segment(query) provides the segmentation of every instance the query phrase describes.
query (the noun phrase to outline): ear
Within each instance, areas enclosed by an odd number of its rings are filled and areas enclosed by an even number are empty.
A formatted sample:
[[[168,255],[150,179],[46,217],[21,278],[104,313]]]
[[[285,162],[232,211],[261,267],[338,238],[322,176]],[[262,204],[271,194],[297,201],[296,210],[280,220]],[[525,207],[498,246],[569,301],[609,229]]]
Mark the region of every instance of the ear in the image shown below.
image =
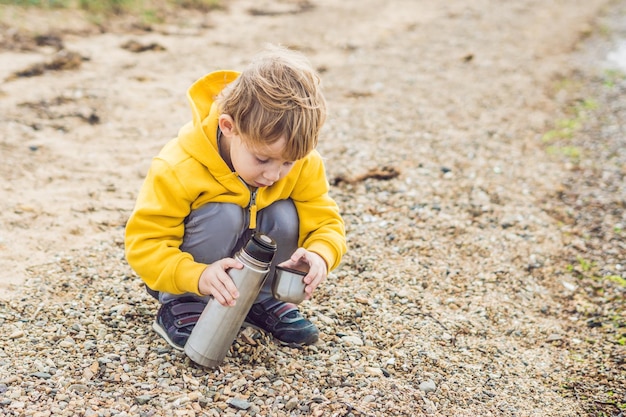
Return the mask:
[[[224,136],[229,137],[236,134],[235,123],[231,116],[227,114],[221,114],[218,119],[218,125]]]

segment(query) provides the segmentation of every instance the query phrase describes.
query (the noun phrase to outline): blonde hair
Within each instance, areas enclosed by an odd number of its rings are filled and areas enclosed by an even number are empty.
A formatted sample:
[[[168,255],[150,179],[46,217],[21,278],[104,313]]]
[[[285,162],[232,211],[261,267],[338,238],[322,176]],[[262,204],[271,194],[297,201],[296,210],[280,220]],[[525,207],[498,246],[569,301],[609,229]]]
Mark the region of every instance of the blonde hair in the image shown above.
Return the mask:
[[[303,158],[316,147],[320,130],[326,118],[326,103],[321,91],[320,79],[309,62],[301,53],[277,46],[270,46],[256,57],[243,71],[239,77],[224,89],[218,98],[221,113],[230,115],[233,119],[236,133],[253,148],[274,143],[284,137],[286,142],[284,155],[285,159],[294,161]]]

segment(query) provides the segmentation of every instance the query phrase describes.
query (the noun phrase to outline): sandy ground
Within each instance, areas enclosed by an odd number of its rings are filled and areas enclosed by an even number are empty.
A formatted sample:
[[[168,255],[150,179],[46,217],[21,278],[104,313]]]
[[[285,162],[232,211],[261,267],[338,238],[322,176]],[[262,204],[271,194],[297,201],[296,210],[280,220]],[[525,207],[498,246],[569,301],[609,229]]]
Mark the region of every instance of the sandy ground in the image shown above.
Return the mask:
[[[445,1],[237,1],[224,10],[172,14],[169,22],[146,31],[113,22],[100,32],[79,16],[66,13],[25,14],[4,5],[0,65],[0,227],[0,296],[5,300],[2,324],[13,339],[26,343],[18,312],[40,300],[44,312],[47,300],[58,308],[90,297],[105,286],[121,286],[104,303],[155,309],[122,257],[123,230],[150,159],[190,116],[184,92],[195,79],[214,69],[241,68],[266,42],[281,43],[305,52],[321,73],[331,113],[320,144],[334,192],[346,219],[350,253],[306,310],[320,318],[327,339],[312,360],[336,359],[333,342],[352,335],[364,343],[345,355],[348,368],[366,357],[365,376],[385,381],[338,394],[338,384],[319,384],[329,406],[316,415],[577,416],[599,410],[616,416],[624,405],[624,351],[613,331],[609,339],[590,332],[581,304],[597,308],[580,290],[587,267],[575,257],[594,245],[574,230],[576,205],[567,203],[580,165],[562,153],[553,155],[543,139],[567,115],[580,92],[564,84],[577,82],[589,54],[582,51],[592,37],[606,42],[611,33],[597,18],[623,9],[623,5],[606,0]],[[623,212],[623,169],[618,167],[611,214],[596,212],[616,234],[609,251],[588,252],[607,275],[624,278]],[[35,45],[32,34],[57,34],[65,50],[76,54],[60,56],[69,69],[46,69],[38,76],[14,76],[17,72],[59,59],[57,43]],[[308,409],[258,406],[260,415],[312,414],[327,402],[316,400]],[[4,392],[15,393],[19,371],[10,371],[12,360],[4,359]],[[608,377],[587,375],[599,362],[609,369]],[[19,395],[2,404],[20,415]],[[190,402],[181,408],[200,415],[212,407],[203,402],[200,412]],[[586,356],[598,346],[607,354],[596,361]],[[141,53],[124,47],[130,40],[148,48]],[[245,360],[236,357],[233,368],[246,368]],[[140,401],[126,412],[146,411]],[[163,344],[146,330],[152,347]],[[430,381],[437,385],[434,393],[420,384]],[[5,358],[16,348],[4,347]],[[265,350],[279,349],[270,342]]]
[[[483,1],[469,6],[462,2],[440,5],[405,2],[384,6],[373,1],[360,4],[321,2],[313,9],[300,14],[297,2],[248,3],[240,1],[224,12],[213,12],[180,26],[165,27],[157,33],[110,33],[94,36],[82,36],[87,25],[71,17],[77,35],[62,35],[64,46],[84,59],[78,70],[46,72],[43,76],[19,78],[2,84],[2,231],[0,235],[3,289],[10,292],[26,279],[28,267],[52,261],[57,254],[94,244],[103,239],[118,239],[150,159],[190,116],[185,96],[189,84],[206,72],[221,68],[239,68],[266,42],[282,43],[303,50],[323,73],[332,113],[322,149],[328,158],[330,175],[357,175],[377,165],[417,165],[436,164],[453,167],[472,154],[494,167],[505,164],[516,170],[507,173],[510,178],[524,178],[517,170],[529,171],[522,157],[532,145],[536,134],[549,127],[557,103],[545,94],[555,76],[566,73],[565,60],[582,36],[592,29],[593,18],[605,1],[592,1],[576,6],[565,1],[542,5],[524,1],[505,6]],[[53,61],[54,47],[39,47],[29,52],[19,49],[2,53],[2,80],[31,65]],[[45,34],[59,22],[17,15],[15,25]],[[129,40],[162,46],[165,51],[136,53],[121,48]],[[486,143],[480,153],[474,150],[487,134],[503,136],[507,142]],[[254,16],[247,11],[252,8],[273,10],[278,15]],[[534,169],[551,170],[547,163]]]

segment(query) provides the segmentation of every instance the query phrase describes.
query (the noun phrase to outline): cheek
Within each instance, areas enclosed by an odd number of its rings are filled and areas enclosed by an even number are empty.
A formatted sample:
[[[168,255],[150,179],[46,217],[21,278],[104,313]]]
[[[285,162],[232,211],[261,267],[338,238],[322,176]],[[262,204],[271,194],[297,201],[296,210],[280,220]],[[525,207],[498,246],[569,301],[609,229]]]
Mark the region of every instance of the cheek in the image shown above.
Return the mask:
[[[256,165],[254,157],[252,157],[245,153],[235,153],[232,157],[233,164],[236,171],[241,172],[249,172],[254,171],[257,165]]]

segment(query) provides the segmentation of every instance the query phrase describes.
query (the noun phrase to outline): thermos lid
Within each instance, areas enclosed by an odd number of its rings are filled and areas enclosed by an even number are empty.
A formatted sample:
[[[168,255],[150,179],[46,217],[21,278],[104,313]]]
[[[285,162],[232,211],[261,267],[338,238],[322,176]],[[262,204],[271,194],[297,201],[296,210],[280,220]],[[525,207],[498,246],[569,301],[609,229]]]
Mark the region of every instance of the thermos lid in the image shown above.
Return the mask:
[[[253,236],[250,238],[245,247],[246,253],[259,261],[268,263],[272,261],[275,252],[277,247],[275,241],[269,236],[259,232],[255,232]]]

